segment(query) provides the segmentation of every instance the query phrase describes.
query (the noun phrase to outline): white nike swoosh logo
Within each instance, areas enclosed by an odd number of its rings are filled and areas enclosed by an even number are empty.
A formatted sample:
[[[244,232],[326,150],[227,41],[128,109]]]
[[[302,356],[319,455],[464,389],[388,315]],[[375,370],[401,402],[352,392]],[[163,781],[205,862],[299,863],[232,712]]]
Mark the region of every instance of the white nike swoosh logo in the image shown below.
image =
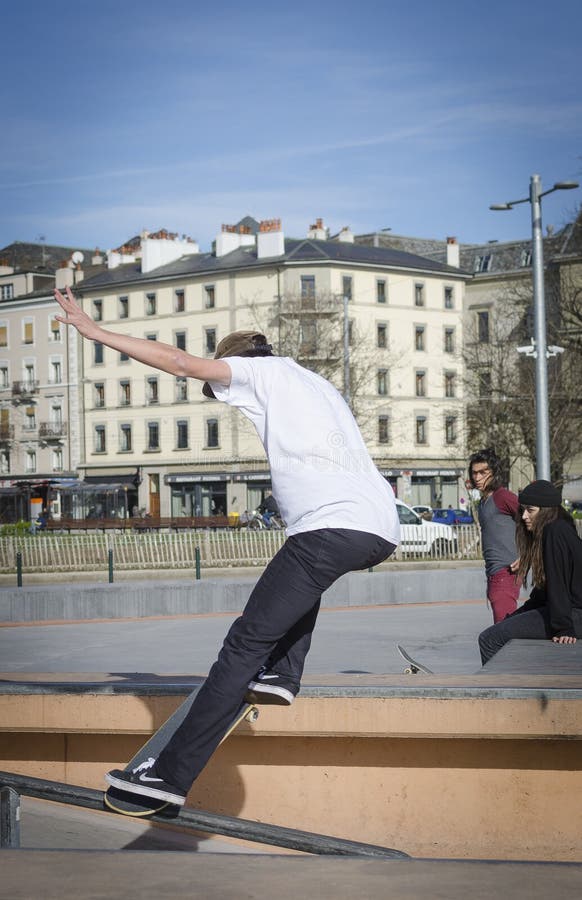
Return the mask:
[[[276,675],[263,675],[265,676],[261,676],[259,680],[262,681],[264,681],[270,679],[276,679],[280,676]]]

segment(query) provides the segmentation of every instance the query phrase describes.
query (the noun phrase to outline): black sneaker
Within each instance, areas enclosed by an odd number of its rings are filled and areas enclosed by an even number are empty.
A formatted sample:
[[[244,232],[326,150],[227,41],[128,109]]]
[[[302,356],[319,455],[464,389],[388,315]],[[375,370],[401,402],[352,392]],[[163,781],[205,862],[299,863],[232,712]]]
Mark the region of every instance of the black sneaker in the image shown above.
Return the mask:
[[[288,705],[292,703],[299,691],[299,684],[269,669],[261,668],[253,680],[249,682],[245,700],[254,703]]]
[[[155,769],[155,759],[151,757],[131,771],[115,769],[106,774],[105,778],[109,784],[116,788],[126,792],[144,795],[165,801],[171,804],[182,806],[185,802],[187,793],[171,785],[158,776]]]

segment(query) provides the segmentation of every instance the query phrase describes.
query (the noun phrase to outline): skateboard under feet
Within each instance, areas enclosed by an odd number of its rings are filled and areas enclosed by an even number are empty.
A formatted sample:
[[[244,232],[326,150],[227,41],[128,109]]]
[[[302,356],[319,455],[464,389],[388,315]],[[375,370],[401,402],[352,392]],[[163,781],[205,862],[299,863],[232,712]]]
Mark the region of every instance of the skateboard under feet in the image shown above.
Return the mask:
[[[124,815],[135,817],[147,817],[164,811],[164,814],[177,813],[179,807],[166,801],[136,794],[110,786],[104,794],[104,805],[106,809]],[[156,758],[186,717],[199,690],[198,686],[138,751],[125,767],[124,771],[131,771],[151,757]],[[257,720],[259,712],[256,706],[244,700],[219,743],[224,742],[243,720],[253,722]]]

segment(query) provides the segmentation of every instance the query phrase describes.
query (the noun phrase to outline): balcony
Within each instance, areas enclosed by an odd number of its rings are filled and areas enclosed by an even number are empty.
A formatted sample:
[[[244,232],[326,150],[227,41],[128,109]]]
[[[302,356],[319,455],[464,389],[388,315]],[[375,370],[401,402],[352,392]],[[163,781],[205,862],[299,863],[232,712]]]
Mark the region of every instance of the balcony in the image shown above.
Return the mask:
[[[4,444],[9,442],[14,439],[14,425],[6,424],[0,424],[0,444]]]
[[[26,398],[38,393],[39,389],[39,380],[27,380],[25,381],[15,381],[12,385],[12,393],[14,397],[19,397]]]
[[[39,439],[47,441],[58,440],[67,436],[67,423],[65,422],[57,423],[59,422],[41,422],[39,429]]]

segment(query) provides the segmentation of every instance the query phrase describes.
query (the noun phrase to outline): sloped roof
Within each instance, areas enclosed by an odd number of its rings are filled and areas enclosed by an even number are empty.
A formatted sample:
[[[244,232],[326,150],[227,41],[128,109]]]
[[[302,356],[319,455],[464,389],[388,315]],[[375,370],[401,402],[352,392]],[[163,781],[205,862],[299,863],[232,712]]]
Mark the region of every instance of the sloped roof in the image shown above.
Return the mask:
[[[69,260],[73,252],[80,250],[89,260],[96,250],[77,247],[67,247],[56,245],[16,241],[0,249],[0,264],[8,265],[18,271],[37,272],[47,274],[54,274],[64,260]]]
[[[425,273],[447,274],[457,276],[465,274],[456,268],[418,255],[386,248],[379,248],[345,242],[285,239],[285,252],[282,256],[258,259],[255,246],[239,248],[221,257],[208,253],[200,253],[186,256],[142,275],[139,263],[123,264],[116,268],[101,272],[93,278],[84,280],[79,287],[93,289],[105,288],[109,286],[191,276],[262,267],[276,263],[292,265],[298,263],[318,263],[325,262],[410,270]]]

